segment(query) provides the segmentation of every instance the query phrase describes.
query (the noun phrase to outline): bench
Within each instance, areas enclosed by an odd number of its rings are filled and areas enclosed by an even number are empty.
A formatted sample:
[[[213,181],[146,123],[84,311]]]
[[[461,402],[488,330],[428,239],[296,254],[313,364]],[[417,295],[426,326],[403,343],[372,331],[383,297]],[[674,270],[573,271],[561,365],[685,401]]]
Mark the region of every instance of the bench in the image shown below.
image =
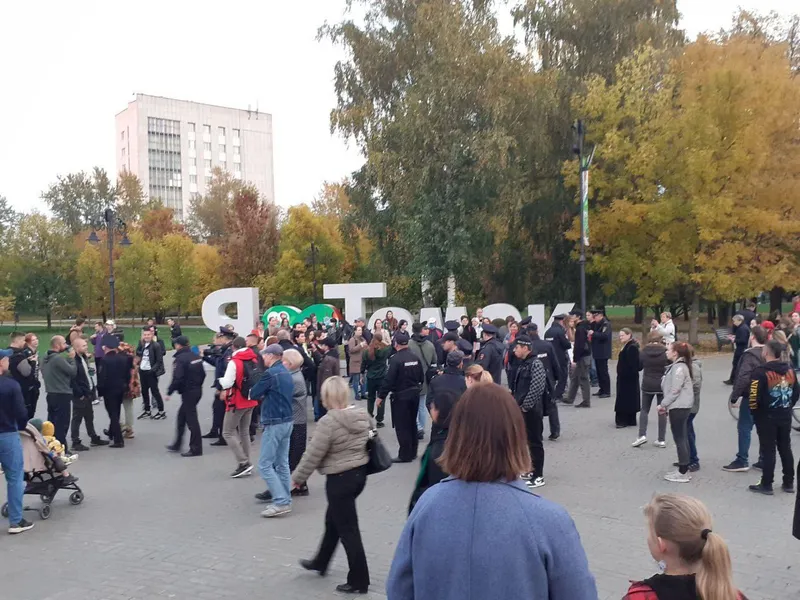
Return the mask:
[[[728,337],[731,333],[730,329],[726,327],[721,328],[715,328],[714,331],[718,348],[718,351],[722,351],[724,346],[729,345],[733,348],[734,344]]]

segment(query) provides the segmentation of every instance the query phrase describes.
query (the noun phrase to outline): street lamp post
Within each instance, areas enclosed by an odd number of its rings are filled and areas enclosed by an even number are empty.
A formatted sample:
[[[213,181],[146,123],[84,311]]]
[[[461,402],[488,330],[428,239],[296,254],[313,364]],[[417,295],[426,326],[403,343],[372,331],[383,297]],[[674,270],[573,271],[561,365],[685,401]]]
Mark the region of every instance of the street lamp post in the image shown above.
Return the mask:
[[[592,147],[588,156],[584,155],[585,127],[582,120],[577,120],[572,128],[574,136],[573,151],[577,156],[579,161],[580,211],[580,255],[579,259],[580,273],[580,290],[581,312],[585,316],[587,308],[586,303],[586,275],[585,271],[586,257],[586,247],[589,243],[588,236],[588,175],[596,147]]]
[[[310,261],[312,266],[313,286],[313,290],[314,304],[318,303],[317,287],[316,266],[316,262],[317,248],[314,242],[311,242],[310,255]]]
[[[127,235],[127,227],[124,221],[118,217],[112,208],[106,208],[102,216],[98,218],[87,241],[93,244],[98,244],[100,240],[97,234],[97,229],[102,228],[106,229],[109,266],[110,308],[111,320],[116,320],[115,301],[115,283],[113,253],[115,232],[121,234],[120,246],[125,247],[132,245]]]

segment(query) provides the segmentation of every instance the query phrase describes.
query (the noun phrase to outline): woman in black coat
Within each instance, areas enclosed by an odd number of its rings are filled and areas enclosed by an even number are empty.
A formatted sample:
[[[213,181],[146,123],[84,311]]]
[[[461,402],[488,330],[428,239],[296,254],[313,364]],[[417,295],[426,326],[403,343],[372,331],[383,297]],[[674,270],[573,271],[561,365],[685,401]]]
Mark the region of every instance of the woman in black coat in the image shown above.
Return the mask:
[[[430,441],[420,461],[420,469],[409,505],[409,514],[411,513],[418,500],[426,490],[446,478],[448,474],[443,471],[437,461],[443,453],[449,429],[451,413],[461,394],[453,389],[446,388],[439,391],[431,401],[429,408],[432,420],[432,424]]]
[[[632,331],[628,328],[622,328],[619,333],[620,342],[624,345],[618,357],[617,370],[615,414],[616,428],[622,428],[636,425],[638,421],[636,416],[640,409],[639,360],[639,350],[637,342],[633,337]]]

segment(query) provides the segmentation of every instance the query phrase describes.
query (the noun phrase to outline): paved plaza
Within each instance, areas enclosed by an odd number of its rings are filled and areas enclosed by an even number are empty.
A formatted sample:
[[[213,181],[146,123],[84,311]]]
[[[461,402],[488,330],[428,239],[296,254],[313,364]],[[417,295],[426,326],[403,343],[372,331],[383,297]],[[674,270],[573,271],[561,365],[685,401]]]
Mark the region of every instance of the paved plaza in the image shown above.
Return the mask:
[[[310,480],[311,497],[296,499],[291,516],[264,520],[253,495],[266,487],[258,475],[234,481],[227,476],[235,465],[230,449],[206,446],[203,458],[184,458],[164,451],[172,436],[178,396],[168,404],[168,420],[137,422],[136,437],[122,450],[98,448],[82,454],[71,470],[78,476],[87,498],[81,506],[71,507],[65,495],[55,498],[51,519],[43,522],[34,512],[25,514],[37,527],[20,536],[0,535],[0,599],[19,600],[121,600],[259,598],[308,599],[337,597],[334,586],[345,581],[346,559],[340,546],[327,579],[300,570],[296,559],[312,556],[321,535],[325,505],[323,476],[315,475]],[[676,458],[671,438],[665,450],[649,444],[636,450],[630,446],[636,431],[614,429],[613,399],[595,400],[592,410],[561,407],[562,437],[556,442],[546,442],[546,486],[537,491],[566,507],[575,519],[602,599],[621,599],[630,579],[649,577],[656,569],[647,549],[642,507],[655,492],[674,491],[695,495],[709,506],[715,518],[714,529],[730,543],[737,583],[751,600],[800,598],[800,542],[790,536],[794,498],[779,491],[771,498],[748,493],[747,485],[758,480],[758,472],[731,475],[719,468],[734,458],[736,447],[735,424],[726,407],[729,388],[722,385],[730,369],[730,354],[705,360],[702,402],[696,425],[701,468],[689,485],[671,484],[661,479]],[[371,598],[381,598],[419,464],[395,465],[389,471],[372,477],[358,502],[360,522],[372,577]],[[202,430],[209,430],[211,389],[200,406]],[[397,448],[392,429],[386,427],[380,434],[392,451]],[[102,429],[108,419],[100,404],[95,412]],[[39,506],[38,498],[25,496],[30,505]],[[651,434],[655,434],[655,418],[651,415]]]

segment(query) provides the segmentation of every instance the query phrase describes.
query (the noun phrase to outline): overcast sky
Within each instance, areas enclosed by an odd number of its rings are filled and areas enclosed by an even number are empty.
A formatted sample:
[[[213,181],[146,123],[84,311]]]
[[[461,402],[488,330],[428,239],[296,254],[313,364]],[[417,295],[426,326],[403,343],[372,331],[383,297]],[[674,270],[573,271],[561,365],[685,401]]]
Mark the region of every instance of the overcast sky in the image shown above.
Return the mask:
[[[318,27],[326,21],[336,21],[344,14],[345,0],[230,0],[223,2],[204,0],[144,0],[130,1],[86,0],[22,2],[7,0],[0,9],[0,53],[2,57],[0,111],[0,191],[17,209],[26,210],[44,206],[38,196],[57,175],[101,166],[114,175],[115,114],[126,107],[135,92],[243,108],[249,104],[273,115],[275,185],[276,201],[283,206],[311,201],[325,180],[339,180],[362,164],[358,152],[329,131],[329,113],[335,102],[332,82],[333,66],[340,54],[326,42],[315,41]],[[683,17],[682,26],[691,36],[728,25],[737,6],[781,11],[800,10],[800,0],[678,0]]]

